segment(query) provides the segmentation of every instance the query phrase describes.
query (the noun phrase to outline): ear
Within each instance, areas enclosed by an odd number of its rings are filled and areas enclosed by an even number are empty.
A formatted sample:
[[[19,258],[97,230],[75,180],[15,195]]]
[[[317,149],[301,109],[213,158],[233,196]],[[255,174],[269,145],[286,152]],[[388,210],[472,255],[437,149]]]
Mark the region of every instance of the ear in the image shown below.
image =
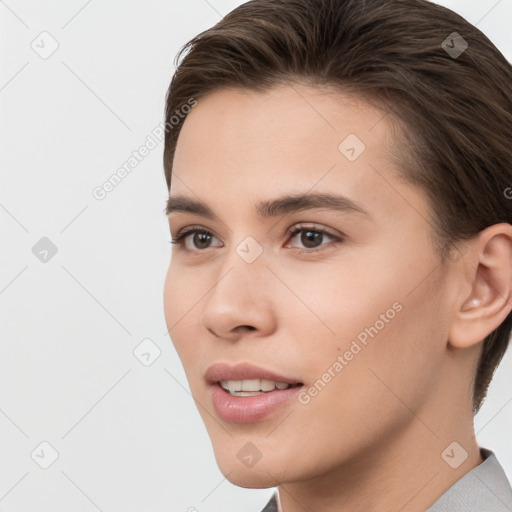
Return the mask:
[[[449,333],[449,345],[456,348],[465,348],[476,345],[483,340],[503,322],[512,308],[512,225],[505,223],[499,223],[489,227],[480,232],[476,238],[471,240],[463,258],[459,263],[465,266],[463,277],[464,282],[459,294],[457,308]]]

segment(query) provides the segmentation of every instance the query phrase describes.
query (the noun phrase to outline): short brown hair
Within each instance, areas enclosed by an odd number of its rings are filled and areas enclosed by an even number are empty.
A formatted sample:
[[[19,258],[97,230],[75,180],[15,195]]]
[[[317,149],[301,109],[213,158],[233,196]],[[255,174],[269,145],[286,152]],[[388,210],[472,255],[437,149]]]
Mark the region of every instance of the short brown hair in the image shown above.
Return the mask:
[[[482,32],[451,10],[425,0],[252,0],[236,8],[214,26],[196,36],[181,49],[175,60],[177,67],[169,88],[166,101],[166,122],[191,98],[197,99],[212,91],[229,87],[264,91],[276,85],[297,82],[335,87],[342,91],[353,91],[376,101],[390,112],[400,126],[403,175],[427,193],[433,214],[433,237],[443,259],[450,254],[456,242],[474,237],[486,227],[501,222],[512,223],[512,201],[506,191],[512,184],[512,66]],[[473,383],[473,413],[478,412],[485,398],[490,381],[507,348],[512,324],[511,312],[500,326],[485,339]],[[170,189],[173,159],[184,117],[166,131],[164,155],[165,178]]]

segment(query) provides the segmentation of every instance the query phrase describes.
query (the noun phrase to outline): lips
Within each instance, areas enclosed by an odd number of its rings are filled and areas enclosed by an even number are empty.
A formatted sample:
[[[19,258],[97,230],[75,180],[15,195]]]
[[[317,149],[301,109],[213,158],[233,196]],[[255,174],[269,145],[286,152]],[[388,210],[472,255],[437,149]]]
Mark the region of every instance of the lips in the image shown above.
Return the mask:
[[[215,363],[208,368],[205,374],[206,381],[210,384],[215,384],[221,381],[237,381],[255,379],[266,380],[285,383],[294,385],[303,383],[298,379],[288,376],[280,375],[272,371],[246,363],[241,363],[234,366],[231,366],[226,363]]]
[[[215,363],[206,370],[205,378],[209,386],[210,399],[218,416],[226,422],[241,423],[252,423],[261,421],[275,413],[293,404],[303,384],[297,378],[279,374],[270,370],[252,365],[248,363],[243,363],[231,366],[226,363]],[[239,387],[241,381],[242,387],[258,385],[265,386],[264,381],[268,385],[270,381],[290,385],[285,389],[277,388],[271,391],[247,392],[232,392],[223,388],[223,384],[229,388],[233,386]]]

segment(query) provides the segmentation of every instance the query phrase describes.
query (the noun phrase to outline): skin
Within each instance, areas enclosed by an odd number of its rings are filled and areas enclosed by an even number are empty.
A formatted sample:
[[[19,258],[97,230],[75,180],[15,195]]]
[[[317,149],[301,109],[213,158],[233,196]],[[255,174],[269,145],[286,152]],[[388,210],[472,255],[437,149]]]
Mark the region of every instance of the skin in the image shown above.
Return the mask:
[[[423,191],[403,180],[389,150],[396,147],[390,116],[359,98],[304,85],[280,85],[265,93],[222,88],[201,98],[184,123],[176,150],[170,194],[202,201],[219,217],[215,220],[190,212],[173,211],[168,215],[172,236],[190,226],[213,234],[206,245],[190,234],[184,246],[174,246],[164,290],[165,316],[170,335],[183,364],[194,399],[211,438],[219,470],[235,485],[254,488],[278,487],[283,512],[314,511],[424,511],[459,478],[482,462],[474,435],[471,386],[482,339],[503,321],[510,310],[511,225],[493,225],[459,248],[461,256],[442,263],[433,246],[430,205]],[[263,420],[248,424],[227,423],[215,413],[203,374],[213,362],[250,362],[312,386],[366,328],[372,326],[397,302],[402,308],[307,405],[294,400]],[[317,192],[342,194],[368,213],[314,208],[275,217],[259,217],[254,204],[289,194]],[[356,134],[367,148],[355,161],[349,161],[337,147],[350,134]],[[235,249],[248,236],[254,237],[264,252],[252,263],[245,262]],[[441,454],[455,440],[469,454],[455,470],[446,463]],[[250,441],[263,455],[252,468],[242,465],[236,453]],[[325,230],[341,240],[319,235],[311,246],[303,232],[291,237],[286,232],[296,225]],[[455,457],[464,458],[457,447]]]

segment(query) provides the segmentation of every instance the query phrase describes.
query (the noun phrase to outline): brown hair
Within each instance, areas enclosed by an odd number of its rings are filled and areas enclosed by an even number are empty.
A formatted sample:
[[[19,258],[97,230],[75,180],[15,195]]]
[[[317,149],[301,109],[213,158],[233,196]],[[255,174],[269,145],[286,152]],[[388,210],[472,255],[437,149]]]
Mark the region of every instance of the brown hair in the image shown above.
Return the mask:
[[[166,124],[188,102],[220,88],[235,87],[261,92],[279,84],[300,82],[358,93],[393,111],[393,118],[401,128],[399,135],[404,176],[427,192],[433,213],[433,237],[443,259],[452,252],[456,242],[476,236],[482,229],[500,222],[512,223],[512,200],[506,191],[512,184],[512,66],[482,32],[451,10],[424,0],[252,0],[236,8],[214,26],[196,36],[183,47],[176,57],[177,68],[167,93]],[[507,348],[512,324],[512,312],[498,328],[485,339],[473,383],[473,413],[479,412],[491,379]],[[170,189],[173,159],[180,130],[186,116],[166,130],[164,156],[165,178]]]

